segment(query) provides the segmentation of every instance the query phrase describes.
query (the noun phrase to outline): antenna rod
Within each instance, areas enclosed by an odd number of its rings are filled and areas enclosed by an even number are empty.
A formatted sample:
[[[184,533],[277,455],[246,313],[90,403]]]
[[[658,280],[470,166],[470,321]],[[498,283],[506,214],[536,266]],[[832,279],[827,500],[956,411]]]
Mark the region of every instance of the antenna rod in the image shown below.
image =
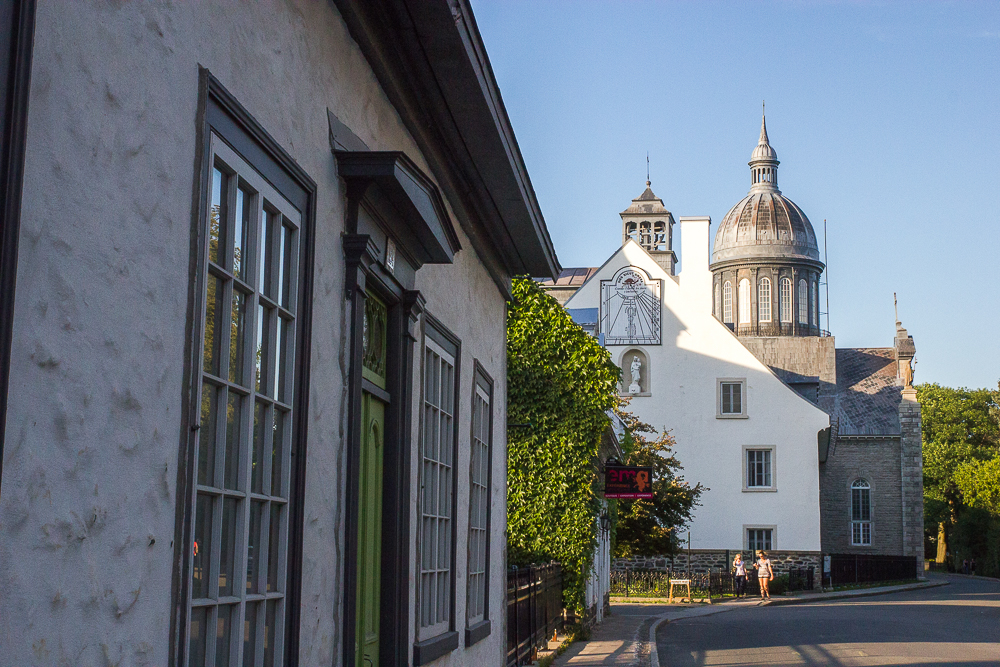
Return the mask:
[[[650,181],[649,172],[649,153],[647,150],[647,182]]]
[[[824,218],[824,262],[826,265],[826,271],[827,275],[825,283],[826,292],[827,324],[828,328],[827,330],[832,332],[830,325],[829,289],[829,266],[828,257],[827,234],[827,220]]]

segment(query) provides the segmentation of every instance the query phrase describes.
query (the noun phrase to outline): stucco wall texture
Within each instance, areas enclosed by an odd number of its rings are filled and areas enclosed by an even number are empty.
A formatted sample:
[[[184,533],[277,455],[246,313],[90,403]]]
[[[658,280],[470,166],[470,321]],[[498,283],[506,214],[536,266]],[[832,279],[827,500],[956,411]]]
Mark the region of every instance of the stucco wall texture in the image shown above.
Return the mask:
[[[342,582],[346,342],[341,236],[344,198],[328,143],[328,107],[374,150],[403,150],[426,172],[428,167],[331,3],[302,1],[239,4],[224,2],[127,4],[83,1],[38,4],[32,76],[0,521],[0,665],[166,665],[168,655],[177,482],[191,252],[193,193],[197,190],[196,153],[199,64],[209,69],[318,184],[312,351],[302,584],[301,665],[339,664],[342,647],[340,611]],[[425,267],[417,277],[431,311],[463,341],[460,442],[468,442],[472,359],[478,358],[495,380],[492,545],[503,545],[505,420],[504,301],[459,229],[463,249],[452,267]],[[477,664],[502,650],[503,559],[494,558],[491,570],[493,634],[465,653],[460,649],[442,664]],[[468,469],[468,450],[462,449],[457,468],[460,508]],[[464,549],[458,548],[458,610],[464,610]],[[459,512],[459,537],[468,519]]]

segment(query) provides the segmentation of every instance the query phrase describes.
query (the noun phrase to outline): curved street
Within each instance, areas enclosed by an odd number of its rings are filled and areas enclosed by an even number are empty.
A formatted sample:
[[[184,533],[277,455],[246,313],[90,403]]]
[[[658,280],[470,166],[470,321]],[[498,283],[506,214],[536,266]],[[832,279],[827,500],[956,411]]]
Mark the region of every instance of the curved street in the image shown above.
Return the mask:
[[[933,574],[932,578],[949,581],[947,586],[856,599],[788,605],[742,607],[729,612],[662,623],[655,636],[661,667],[749,667],[757,665],[821,665],[844,666],[896,665],[958,665],[982,667],[1000,665],[1000,585],[998,581]]]

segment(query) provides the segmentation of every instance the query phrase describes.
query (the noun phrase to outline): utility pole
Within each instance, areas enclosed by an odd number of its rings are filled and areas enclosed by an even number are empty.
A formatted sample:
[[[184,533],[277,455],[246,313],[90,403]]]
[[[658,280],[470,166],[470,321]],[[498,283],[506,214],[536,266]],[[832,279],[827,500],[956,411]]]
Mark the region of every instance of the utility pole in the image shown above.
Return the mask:
[[[691,531],[689,528],[688,535],[688,546],[687,569],[687,576],[690,580],[691,572]]]

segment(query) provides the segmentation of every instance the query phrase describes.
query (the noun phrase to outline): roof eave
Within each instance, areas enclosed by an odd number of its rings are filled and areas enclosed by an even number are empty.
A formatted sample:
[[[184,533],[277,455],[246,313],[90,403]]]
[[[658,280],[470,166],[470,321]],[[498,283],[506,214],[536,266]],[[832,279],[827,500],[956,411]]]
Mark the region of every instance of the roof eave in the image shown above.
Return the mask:
[[[560,267],[470,6],[466,0],[334,0],[352,35],[372,67],[382,87],[425,156],[436,179],[452,205],[480,255],[487,244],[496,255],[506,275],[558,276]],[[466,220],[476,229],[467,229]]]

